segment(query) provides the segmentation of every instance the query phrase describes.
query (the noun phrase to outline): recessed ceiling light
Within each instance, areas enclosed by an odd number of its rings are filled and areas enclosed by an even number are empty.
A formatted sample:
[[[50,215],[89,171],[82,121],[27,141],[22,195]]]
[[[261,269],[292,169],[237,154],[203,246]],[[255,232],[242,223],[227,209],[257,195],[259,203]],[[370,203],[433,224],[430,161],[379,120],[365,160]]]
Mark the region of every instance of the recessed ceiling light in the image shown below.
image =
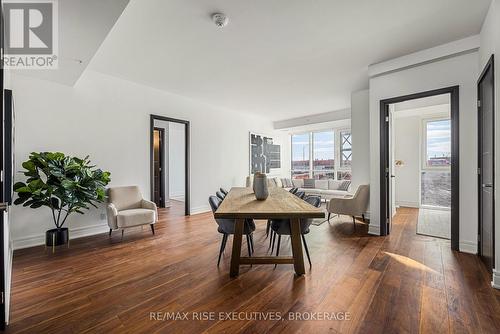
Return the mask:
[[[212,19],[215,24],[220,28],[225,27],[228,23],[229,19],[228,18],[225,14],[220,13],[216,13],[212,15]]]

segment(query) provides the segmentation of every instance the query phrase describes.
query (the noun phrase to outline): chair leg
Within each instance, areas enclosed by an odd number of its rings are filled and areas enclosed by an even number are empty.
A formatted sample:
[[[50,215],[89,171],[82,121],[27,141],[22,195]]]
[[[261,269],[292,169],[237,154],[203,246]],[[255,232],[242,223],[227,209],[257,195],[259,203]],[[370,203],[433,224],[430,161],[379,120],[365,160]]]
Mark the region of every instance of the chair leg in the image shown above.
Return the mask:
[[[352,216],[353,220],[354,228],[355,231],[356,229],[356,221],[354,216]]]
[[[271,253],[271,255],[274,249],[274,247],[276,236],[276,234],[278,233],[274,232],[272,238],[272,242]]]
[[[155,235],[154,224],[150,224],[151,230],[153,234],[154,235]]]
[[[123,240],[124,234],[124,229],[122,229],[121,232],[121,242]]]
[[[252,252],[253,255],[254,252],[254,245],[253,238],[253,234],[252,232],[249,236],[250,240],[250,244]]]
[[[250,238],[248,233],[246,236],[247,244],[247,248],[249,257],[251,257],[252,253],[251,251]]]
[[[278,240],[277,245],[276,256],[280,255],[279,254],[280,247],[281,235],[278,235]],[[276,263],[274,268],[278,267],[277,266],[277,265]]]
[[[220,250],[218,258],[217,266],[219,266],[222,254],[224,250],[226,241],[227,239],[227,234],[223,234],[223,237],[221,243]]]
[[[267,221],[266,232],[266,237],[270,236],[269,235],[270,227],[271,223],[270,225],[270,220]]]
[[[366,222],[365,217],[364,213],[363,215],[362,213],[362,219],[364,223]]]
[[[328,213],[328,219],[326,220],[330,221],[331,213]]]
[[[111,237],[112,231],[112,229],[110,229],[109,232],[109,237]]]
[[[309,252],[307,244],[305,238],[304,234],[301,235],[304,246],[310,267],[312,267],[312,265]]]
[[[272,230],[270,230],[269,245],[268,249],[271,248],[271,247],[273,236],[274,231]]]

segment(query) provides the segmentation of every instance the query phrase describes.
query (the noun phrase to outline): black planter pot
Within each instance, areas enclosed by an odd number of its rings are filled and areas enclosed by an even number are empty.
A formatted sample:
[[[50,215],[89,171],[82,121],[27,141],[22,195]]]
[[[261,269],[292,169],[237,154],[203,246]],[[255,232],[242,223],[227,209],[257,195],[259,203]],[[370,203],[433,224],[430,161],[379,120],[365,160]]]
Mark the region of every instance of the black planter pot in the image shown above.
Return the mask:
[[[69,239],[69,233],[68,228],[55,228],[57,229],[53,229],[46,231],[46,246],[57,246],[67,244]]]

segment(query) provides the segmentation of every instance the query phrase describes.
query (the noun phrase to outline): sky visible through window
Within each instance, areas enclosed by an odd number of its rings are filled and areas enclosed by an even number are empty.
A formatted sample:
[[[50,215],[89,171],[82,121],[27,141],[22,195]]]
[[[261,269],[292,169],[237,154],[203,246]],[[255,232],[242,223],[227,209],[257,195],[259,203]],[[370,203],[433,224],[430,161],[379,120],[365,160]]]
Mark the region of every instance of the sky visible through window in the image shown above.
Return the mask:
[[[314,160],[328,160],[334,158],[334,133],[331,131],[327,132],[314,132]],[[292,149],[293,155],[292,159],[295,161],[308,160],[309,158],[309,134],[303,134],[299,135],[293,135],[292,140]]]
[[[447,165],[451,155],[451,123],[449,119],[445,120],[433,121],[427,122],[427,160],[429,165]]]

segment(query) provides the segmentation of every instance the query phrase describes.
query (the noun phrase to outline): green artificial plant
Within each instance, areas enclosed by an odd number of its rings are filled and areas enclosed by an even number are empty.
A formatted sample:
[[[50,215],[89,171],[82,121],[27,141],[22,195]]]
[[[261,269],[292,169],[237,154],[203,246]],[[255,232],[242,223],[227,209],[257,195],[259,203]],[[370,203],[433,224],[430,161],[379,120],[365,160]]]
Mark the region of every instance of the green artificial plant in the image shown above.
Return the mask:
[[[43,152],[37,153],[33,152],[22,165],[24,169],[23,173],[27,178],[26,183],[22,182],[15,183],[14,190],[18,194],[18,198],[14,201],[14,204],[32,208],[37,208],[45,206],[51,209],[54,222],[57,228],[62,228],[70,214],[76,212],[82,214],[84,209],[89,209],[89,205],[96,207],[96,203],[104,202],[105,196],[105,187],[110,181],[110,173],[97,168],[91,164],[88,156],[83,159],[68,156],[59,152]]]

